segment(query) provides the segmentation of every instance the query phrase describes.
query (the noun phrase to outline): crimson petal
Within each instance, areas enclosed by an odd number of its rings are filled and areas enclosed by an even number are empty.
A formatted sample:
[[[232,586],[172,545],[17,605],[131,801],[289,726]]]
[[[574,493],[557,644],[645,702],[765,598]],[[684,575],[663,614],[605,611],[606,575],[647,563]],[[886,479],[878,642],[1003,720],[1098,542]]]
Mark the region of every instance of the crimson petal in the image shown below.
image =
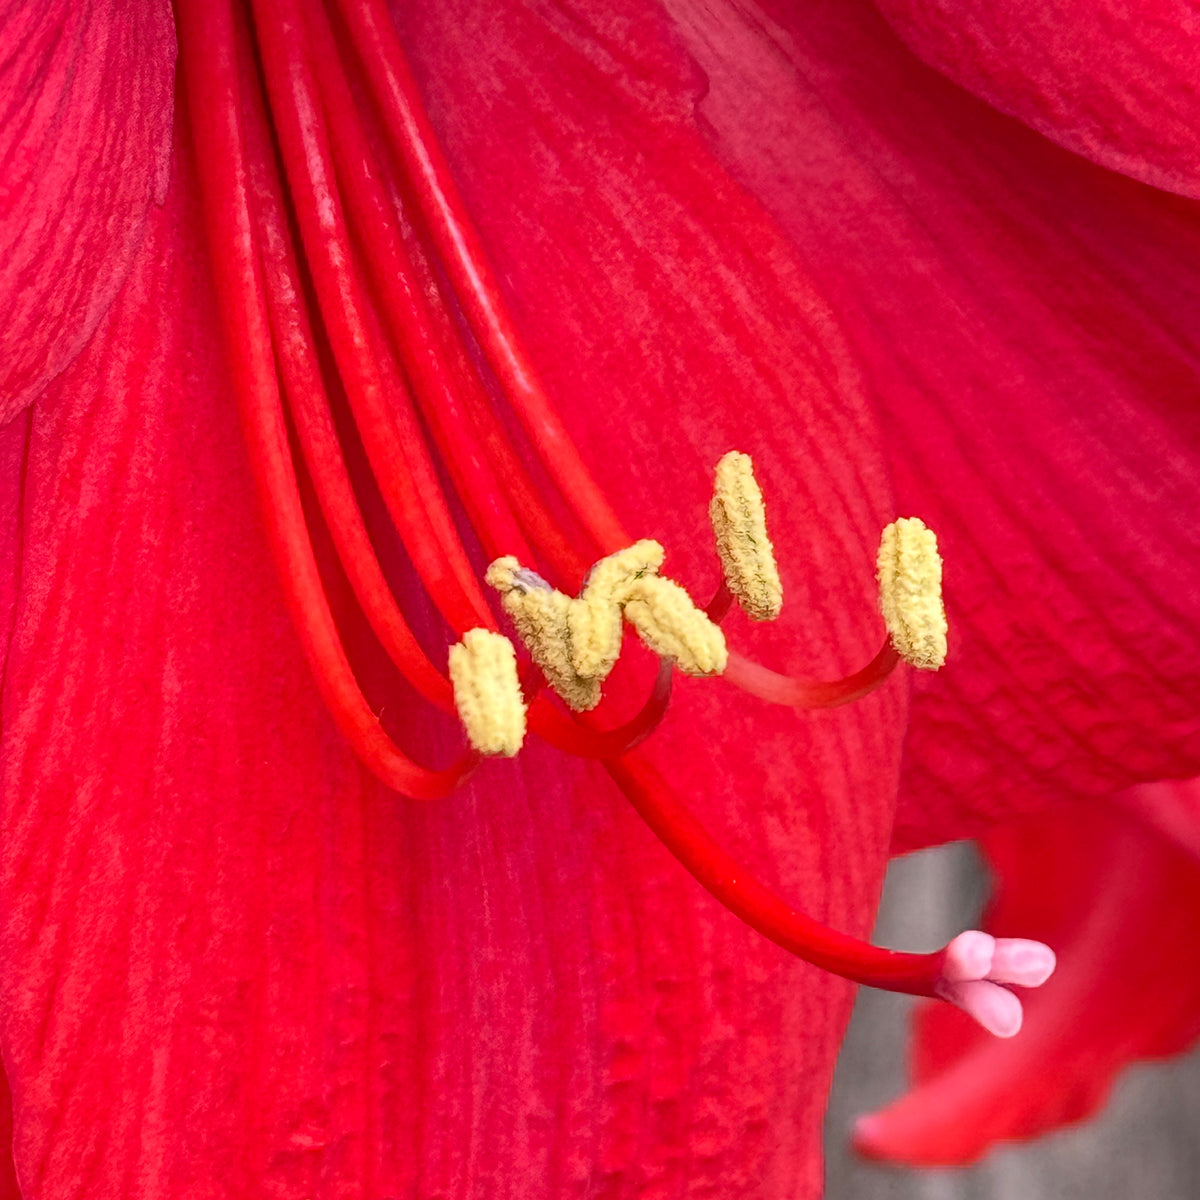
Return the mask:
[[[1195,63],[1200,34],[1195,8],[1188,0],[1145,0],[1133,6],[1116,0],[877,0],[880,9],[907,44],[924,60],[967,89],[1061,145],[1100,164],[1156,186],[1191,196],[1200,195],[1200,87],[1196,82]]]
[[[4,180],[0,196],[0,425],[6,422],[82,349],[119,289],[141,243],[149,206],[164,195],[170,159],[174,45],[172,16],[168,0],[133,0],[91,5],[54,0],[43,4],[7,5],[0,27],[0,161]]]
[[[953,1164],[974,1161],[999,1141],[1030,1137],[1091,1115],[1103,1104],[1116,1077],[1133,1062],[1179,1054],[1200,1036],[1200,973],[1192,950],[1200,933],[1200,860],[1154,831],[1123,805],[1066,807],[995,829],[982,842],[998,881],[986,926],[998,935],[1016,932],[1041,938],[1056,948],[1059,968],[1047,985],[1025,997],[1025,1025],[1011,1043],[982,1039],[959,1014],[943,1006],[923,1005],[916,1015],[913,1090],[883,1110],[860,1121],[855,1146],[867,1156],[913,1165]],[[1155,785],[1145,785],[1141,803],[1153,803]],[[1200,783],[1187,785],[1194,808]]]

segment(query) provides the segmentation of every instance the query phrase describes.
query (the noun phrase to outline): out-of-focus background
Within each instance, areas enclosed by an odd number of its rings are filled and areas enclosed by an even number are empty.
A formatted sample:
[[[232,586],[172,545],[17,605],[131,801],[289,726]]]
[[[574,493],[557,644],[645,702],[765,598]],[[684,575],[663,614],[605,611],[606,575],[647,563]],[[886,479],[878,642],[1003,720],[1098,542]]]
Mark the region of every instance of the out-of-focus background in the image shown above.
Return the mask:
[[[863,1163],[847,1151],[848,1135],[855,1116],[879,1107],[903,1091],[910,999],[862,988],[839,1065],[826,1126],[828,1200],[1198,1200],[1200,1196],[1200,1053],[1165,1065],[1138,1067],[1123,1076],[1100,1119],[1029,1144],[996,1150],[977,1167],[907,1172]],[[874,940],[882,944],[914,950],[932,950],[975,922],[987,885],[971,847],[959,844],[897,860],[890,872]],[[1200,953],[1200,947],[1181,947],[1181,954]]]

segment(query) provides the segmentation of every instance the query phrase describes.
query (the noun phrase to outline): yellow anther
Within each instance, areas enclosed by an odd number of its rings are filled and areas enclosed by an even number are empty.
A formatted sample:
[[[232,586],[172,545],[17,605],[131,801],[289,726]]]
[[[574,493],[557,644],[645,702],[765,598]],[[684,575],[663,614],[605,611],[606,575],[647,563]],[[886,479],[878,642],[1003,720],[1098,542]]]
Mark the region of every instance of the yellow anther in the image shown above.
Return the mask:
[[[656,575],[647,575],[631,583],[624,611],[647,645],[657,654],[672,659],[683,672],[695,675],[720,674],[726,668],[728,654],[723,632],[691,600],[687,592],[677,583]]]
[[[621,598],[621,592],[630,582],[647,574],[655,574],[662,566],[665,556],[665,551],[661,544],[651,539],[642,539],[625,548],[603,558],[591,567],[584,584],[584,593],[592,592]]]
[[[597,562],[589,573],[580,597],[571,604],[567,615],[572,665],[581,677],[602,680],[611,672],[619,654],[622,635],[621,608],[632,582],[646,575],[656,573],[666,555],[661,545],[651,540],[642,540]]]
[[[531,571],[522,567],[514,557],[508,556],[492,562],[485,576],[486,582],[501,593],[501,602],[534,661],[543,672],[552,687],[573,710],[587,711],[597,706],[601,698],[600,679],[580,677],[571,660],[571,637],[568,625],[568,615],[574,602]]]
[[[757,620],[773,620],[780,615],[783,597],[782,586],[772,544],[767,534],[764,503],[748,454],[732,451],[722,457],[716,468],[710,517],[727,586],[747,614]]]
[[[466,631],[461,642],[449,649],[449,671],[457,711],[472,746],[482,754],[512,757],[520,750],[526,728],[525,708],[518,673],[515,651],[509,640],[500,634],[481,628]]]
[[[533,571],[523,567],[515,556],[499,557],[489,565],[485,574],[485,581],[503,595],[515,591],[524,593],[533,590],[550,590],[550,585]]]
[[[910,664],[923,669],[936,669],[944,664],[947,651],[947,623],[941,597],[942,561],[938,552],[936,535],[918,518],[901,518],[884,528],[877,558],[877,575],[880,586],[880,599],[884,620],[895,649]]]

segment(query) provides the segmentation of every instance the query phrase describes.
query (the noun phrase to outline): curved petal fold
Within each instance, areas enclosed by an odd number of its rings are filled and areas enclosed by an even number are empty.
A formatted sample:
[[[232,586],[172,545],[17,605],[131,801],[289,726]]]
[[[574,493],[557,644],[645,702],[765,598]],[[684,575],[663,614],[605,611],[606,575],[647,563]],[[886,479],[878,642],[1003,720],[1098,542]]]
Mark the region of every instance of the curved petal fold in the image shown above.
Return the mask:
[[[1182,1053],[1200,1036],[1200,969],[1193,951],[1200,933],[1200,861],[1116,804],[1066,807],[996,828],[981,840],[997,882],[985,926],[998,935],[1017,931],[1047,941],[1058,953],[1058,971],[1039,991],[1026,995],[1023,1032],[1009,1042],[984,1039],[961,1015],[945,1006],[922,1005],[914,1019],[913,1089],[885,1109],[861,1119],[855,1134],[856,1149],[871,1157],[915,1166],[973,1162],[999,1142],[1028,1138],[1090,1116],[1103,1105],[1117,1076],[1132,1063]],[[1196,797],[1200,784],[1143,786],[1142,793],[1184,786]]]
[[[880,9],[904,41],[924,60],[963,87],[1071,151],[1154,186],[1194,197],[1200,194],[1200,85],[1194,63],[1200,43],[1200,19],[1190,0],[1144,0],[1134,5],[1114,0],[877,0]]]

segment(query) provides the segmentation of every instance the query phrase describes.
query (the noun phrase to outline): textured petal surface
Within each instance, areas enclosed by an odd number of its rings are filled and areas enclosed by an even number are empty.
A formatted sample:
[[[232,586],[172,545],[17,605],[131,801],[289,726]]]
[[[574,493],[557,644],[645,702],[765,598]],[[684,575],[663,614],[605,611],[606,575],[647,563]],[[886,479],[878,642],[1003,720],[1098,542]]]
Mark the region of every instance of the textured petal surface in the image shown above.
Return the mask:
[[[37,4],[7,3],[0,18],[0,285],[0,423],[5,423],[80,351],[121,286],[141,242],[149,205],[164,192],[169,164],[175,33],[167,0],[120,0],[110,3],[50,2]]]
[[[183,158],[126,286],[89,347],[4,436],[13,469],[3,528],[12,545],[12,628],[4,685],[0,804],[0,1049],[13,1086],[16,1164],[26,1200],[242,1195],[539,1197],[665,1195],[818,1196],[823,1100],[851,998],[848,985],[793,962],[710,902],[637,821],[603,774],[534,747],[513,765],[489,764],[448,803],[414,806],[365,779],[332,728],[300,659],[259,527],[207,280],[192,174]],[[880,637],[871,574],[874,538],[891,505],[872,421],[847,357],[785,240],[712,158],[690,119],[697,79],[660,27],[596,30],[493,5],[473,22],[451,8],[419,15],[445,39],[440,120],[480,125],[467,82],[498,57],[514,72],[490,82],[494,133],[471,148],[482,191],[496,170],[514,239],[501,263],[565,409],[632,526],[665,539],[676,575],[712,587],[719,571],[705,529],[709,470],[731,444],[761,455],[776,544],[789,559],[794,615],[768,638],[791,666],[827,675],[861,664]],[[900,678],[855,710],[806,717],[750,704],[722,685],[683,681],[669,721],[648,748],[728,845],[816,915],[858,934],[868,930],[886,856],[907,690]],[[383,674],[368,680],[396,729],[428,761],[446,753],[456,734],[412,712],[410,698]],[[522,190],[547,197],[536,219],[514,202]],[[648,171],[645,146],[671,157]],[[511,138],[541,139],[514,156]],[[605,136],[601,157],[580,140]],[[799,410],[806,437],[783,420]]]
[[[855,1145],[868,1156],[915,1165],[964,1163],[975,1160],[999,1141],[1029,1137],[1089,1116],[1103,1104],[1118,1073],[1136,1061],[1181,1053],[1200,1036],[1200,969],[1193,950],[1200,932],[1200,860],[1152,830],[1124,806],[1070,806],[999,829],[984,838],[984,849],[998,880],[986,927],[1000,935],[1017,932],[1041,938],[1057,948],[1059,969],[1041,989],[1024,996],[1026,1017],[1022,1032],[1009,1043],[987,1038],[948,1006],[922,1006],[916,1017],[913,1091],[860,1123]],[[1146,784],[1140,803],[1174,806],[1175,798]],[[1194,805],[1198,784],[1186,785]]]
[[[715,149],[801,246],[809,270],[865,361],[888,439],[900,513],[920,515],[937,532],[944,557],[951,642],[947,668],[918,680],[897,839],[900,849],[965,835],[1010,810],[1053,802],[1066,793],[1106,794],[1140,780],[1190,776],[1200,770],[1199,548],[1193,514],[1200,503],[1200,414],[1196,383],[1200,299],[1196,207],[1090,165],[974,101],[908,55],[869,4],[815,2],[751,7],[678,5],[680,29],[709,83],[698,109]]]
[[[1098,163],[1154,185],[1191,196],[1200,195],[1200,83],[1194,66],[1200,45],[1200,13],[1192,0],[1062,0],[880,0],[877,4],[900,35],[921,58],[964,87],[1063,146]]]

